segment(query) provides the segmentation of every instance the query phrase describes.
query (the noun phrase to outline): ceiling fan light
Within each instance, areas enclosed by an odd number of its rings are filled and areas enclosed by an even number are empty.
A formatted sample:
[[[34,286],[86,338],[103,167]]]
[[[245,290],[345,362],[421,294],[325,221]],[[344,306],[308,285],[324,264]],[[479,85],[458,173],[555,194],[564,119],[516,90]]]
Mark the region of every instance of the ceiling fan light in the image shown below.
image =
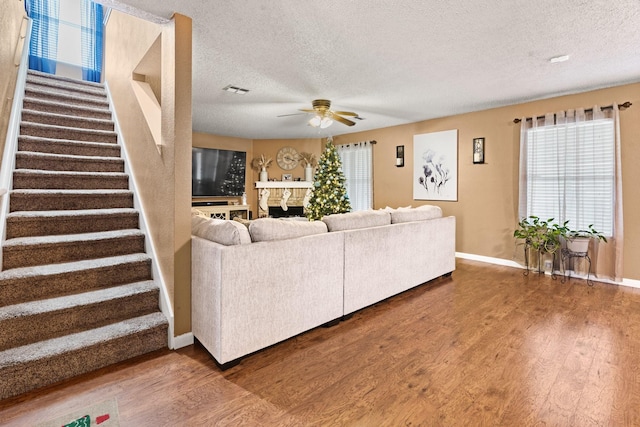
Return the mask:
[[[328,127],[332,125],[333,121],[331,118],[325,117],[321,119],[320,124],[320,128],[323,129]]]
[[[316,115],[309,120],[308,124],[314,127],[318,127],[321,126],[321,120],[322,120],[320,116]]]

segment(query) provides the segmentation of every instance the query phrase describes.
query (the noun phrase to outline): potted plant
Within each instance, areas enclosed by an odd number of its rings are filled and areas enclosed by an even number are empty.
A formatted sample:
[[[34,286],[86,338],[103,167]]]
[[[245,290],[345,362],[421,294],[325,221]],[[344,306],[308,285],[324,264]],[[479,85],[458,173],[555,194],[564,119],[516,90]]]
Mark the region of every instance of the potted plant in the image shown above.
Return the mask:
[[[268,177],[267,168],[271,167],[272,158],[266,157],[263,153],[261,156],[253,159],[251,165],[253,169],[260,172],[260,176],[259,181],[268,181]]]
[[[313,181],[313,169],[317,164],[315,155],[311,153],[305,152],[301,152],[299,155],[299,159],[304,169],[305,181]]]
[[[563,236],[566,242],[567,250],[574,253],[587,253],[591,239],[593,238],[607,242],[606,237],[600,232],[594,229],[592,223],[585,229],[575,230],[567,229]]]
[[[567,231],[567,222],[561,225],[553,222],[553,218],[543,220],[536,216],[532,215],[524,218],[518,223],[518,227],[513,234],[515,238],[523,240],[525,245],[525,261],[527,266],[538,264],[538,271],[541,272],[541,259],[544,254],[549,254],[553,255],[560,247],[560,237],[565,235]]]

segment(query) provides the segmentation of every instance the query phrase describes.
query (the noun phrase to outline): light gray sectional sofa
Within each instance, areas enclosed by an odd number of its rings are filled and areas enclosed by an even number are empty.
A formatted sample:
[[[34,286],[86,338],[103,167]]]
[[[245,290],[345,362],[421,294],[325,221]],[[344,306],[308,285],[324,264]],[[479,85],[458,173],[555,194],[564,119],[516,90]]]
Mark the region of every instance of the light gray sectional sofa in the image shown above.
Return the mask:
[[[434,206],[356,212],[326,216],[322,221],[300,221],[277,219],[257,219],[247,226],[235,221],[214,220],[192,215],[192,329],[195,336],[223,368],[233,365],[244,356],[321,325],[334,321],[372,304],[441,276],[450,274],[455,268],[455,217],[442,217],[441,208]]]

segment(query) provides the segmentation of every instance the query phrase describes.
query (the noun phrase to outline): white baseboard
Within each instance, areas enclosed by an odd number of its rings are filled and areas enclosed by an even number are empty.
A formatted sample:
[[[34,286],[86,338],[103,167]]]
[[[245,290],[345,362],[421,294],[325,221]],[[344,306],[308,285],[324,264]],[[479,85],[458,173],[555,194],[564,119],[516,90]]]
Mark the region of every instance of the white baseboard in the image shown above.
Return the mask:
[[[488,263],[492,264],[505,266],[524,269],[524,266],[514,261],[497,258],[465,253],[457,252],[454,255],[458,258],[466,259]]]
[[[619,284],[626,286],[636,288],[640,288],[640,280],[629,279],[623,278],[623,281]]]
[[[170,340],[170,349],[175,350],[194,344],[194,336],[192,332],[189,332],[176,337],[172,337]]]
[[[514,261],[497,258],[459,252],[455,252],[455,256],[458,258],[473,260],[492,264],[517,268],[524,269],[524,266]],[[636,288],[640,288],[640,280],[629,279],[623,278],[622,282],[616,282],[606,279],[602,279],[594,277],[590,277],[591,280],[609,284]],[[585,277],[576,277],[579,278],[585,279]]]

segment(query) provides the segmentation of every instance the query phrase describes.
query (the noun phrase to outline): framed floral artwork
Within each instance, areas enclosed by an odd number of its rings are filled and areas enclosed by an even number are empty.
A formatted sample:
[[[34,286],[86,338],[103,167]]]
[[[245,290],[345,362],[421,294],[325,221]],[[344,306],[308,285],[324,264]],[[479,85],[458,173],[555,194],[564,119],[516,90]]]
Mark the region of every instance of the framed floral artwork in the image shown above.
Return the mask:
[[[458,149],[458,133],[457,129],[417,135],[414,135],[414,143],[413,200],[428,200],[457,201]]]

